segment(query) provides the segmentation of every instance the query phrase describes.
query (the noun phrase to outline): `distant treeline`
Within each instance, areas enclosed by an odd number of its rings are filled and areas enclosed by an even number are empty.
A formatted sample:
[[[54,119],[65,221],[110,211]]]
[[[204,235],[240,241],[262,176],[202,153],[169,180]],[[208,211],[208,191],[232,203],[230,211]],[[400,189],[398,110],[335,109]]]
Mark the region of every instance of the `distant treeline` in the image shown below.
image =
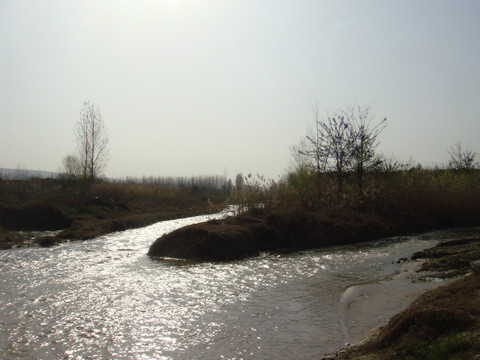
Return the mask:
[[[233,187],[232,181],[225,176],[221,175],[209,175],[205,176],[178,177],[166,176],[148,176],[138,177],[128,176],[122,179],[115,180],[115,182],[130,184],[137,184],[152,185],[167,186],[183,188],[204,188],[224,191],[225,193],[229,193]]]
[[[0,168],[0,178],[7,180],[27,180],[33,178],[58,178],[59,174],[55,172],[44,171],[38,170],[30,170],[18,168],[16,169]]]
[[[105,181],[117,183],[147,185],[154,185],[170,187],[187,188],[197,188],[219,190],[229,193],[233,188],[232,181],[223,175],[208,175],[204,176],[177,177],[169,176],[144,176],[140,177],[130,176],[118,179],[104,179]],[[28,180],[34,178],[41,178],[39,179],[49,178],[63,180],[76,180],[65,174],[44,171],[20,169],[10,169],[0,168],[0,179],[9,180]]]

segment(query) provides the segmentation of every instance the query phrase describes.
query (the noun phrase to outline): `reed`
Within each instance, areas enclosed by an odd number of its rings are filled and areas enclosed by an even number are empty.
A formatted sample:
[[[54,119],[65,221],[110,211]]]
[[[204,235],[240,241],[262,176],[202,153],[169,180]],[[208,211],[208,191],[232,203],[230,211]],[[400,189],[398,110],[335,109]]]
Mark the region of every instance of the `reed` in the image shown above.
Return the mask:
[[[319,174],[303,169],[290,173],[284,183],[265,186],[246,186],[244,190],[231,199],[240,204],[248,204],[262,203],[266,205],[262,211],[266,213],[283,213],[285,217],[300,217],[313,215],[317,218],[327,219],[332,218],[348,220],[359,215],[380,218],[387,223],[408,226],[415,224],[420,228],[446,227],[464,225],[478,225],[480,221],[480,170],[460,171],[449,169],[425,169],[414,167],[407,170],[383,171],[372,172],[365,175],[363,190],[359,193],[353,176],[347,176],[342,193],[337,193],[334,179],[327,173]],[[252,210],[252,206],[246,208]]]
[[[88,184],[83,182],[54,179],[40,179],[34,178],[27,180],[6,180],[0,179],[0,208],[21,209],[35,207],[54,208],[63,212],[70,218],[82,215],[117,213],[140,213],[161,211],[163,213],[198,207],[208,211],[208,207],[216,205],[220,208],[224,205],[227,196],[223,191],[206,188],[183,188],[172,186],[166,186],[150,184],[118,183],[105,181]]]

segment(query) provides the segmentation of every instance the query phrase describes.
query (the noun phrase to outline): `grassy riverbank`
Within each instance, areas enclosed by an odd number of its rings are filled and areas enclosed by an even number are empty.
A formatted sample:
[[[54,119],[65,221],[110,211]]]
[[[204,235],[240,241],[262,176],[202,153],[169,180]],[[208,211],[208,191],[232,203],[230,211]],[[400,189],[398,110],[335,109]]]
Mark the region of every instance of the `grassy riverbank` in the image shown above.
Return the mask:
[[[128,184],[105,182],[86,184],[79,182],[48,179],[14,180],[0,180],[0,248],[5,249],[17,246],[25,246],[38,244],[46,246],[69,239],[90,239],[110,232],[145,226],[161,220],[197,215],[216,211],[223,208],[227,197],[224,192],[205,188],[194,187],[188,188],[142,184]],[[55,237],[32,239],[31,231],[60,230]]]
[[[291,251],[372,240],[386,236],[401,235],[449,227],[480,225],[480,171],[459,172],[447,170],[426,170],[415,168],[405,171],[371,173],[365,178],[363,191],[359,193],[353,178],[349,183],[347,177],[342,193],[337,192],[333,180],[326,174],[319,175],[301,171],[290,175],[287,183],[263,185],[257,183],[249,184],[245,189],[234,194],[233,199],[244,210],[238,217],[191,226],[166,235],[153,244],[149,252],[151,256],[179,257],[203,261],[234,259],[254,255],[262,251]]]
[[[445,242],[423,252],[415,254],[412,258],[422,258],[426,259],[418,273],[419,278],[426,275],[447,278],[453,275],[461,278],[424,294],[406,309],[394,317],[372,337],[363,344],[339,351],[338,353],[324,358],[331,360],[389,360],[406,359],[413,360],[417,359],[428,360],[464,360],[477,359],[480,353],[480,275],[467,274],[471,271],[469,261],[480,259],[480,237]]]
[[[480,224],[480,170],[464,171],[445,170],[443,169],[429,170],[418,168],[412,168],[408,170],[373,172],[365,175],[362,191],[358,191],[354,178],[346,177],[343,192],[338,192],[334,183],[329,175],[298,171],[290,174],[286,185],[273,188],[267,202],[269,211],[273,213],[281,211],[300,217],[304,214],[310,214],[322,218],[340,218],[345,222],[360,215],[380,219],[385,225],[403,228],[407,231],[426,230],[433,228]]]

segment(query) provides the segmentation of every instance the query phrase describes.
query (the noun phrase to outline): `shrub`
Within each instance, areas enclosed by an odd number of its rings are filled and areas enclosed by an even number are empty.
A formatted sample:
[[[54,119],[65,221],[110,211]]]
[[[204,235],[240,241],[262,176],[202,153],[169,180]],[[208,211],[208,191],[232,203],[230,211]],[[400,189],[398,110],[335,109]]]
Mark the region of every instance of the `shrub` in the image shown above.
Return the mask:
[[[235,203],[245,205],[245,209],[252,209],[251,204],[265,204],[265,212],[289,212],[293,214],[308,212],[326,217],[333,216],[347,218],[357,213],[371,214],[396,223],[415,224],[426,229],[440,226],[445,227],[461,225],[478,225],[480,210],[480,170],[461,172],[443,169],[423,169],[418,166],[411,169],[387,172],[370,172],[365,176],[363,192],[359,194],[357,190],[354,177],[346,178],[342,193],[338,194],[332,174],[326,173],[317,174],[304,168],[289,174],[285,182],[278,184],[254,181],[244,187],[243,191],[235,193],[230,200]]]

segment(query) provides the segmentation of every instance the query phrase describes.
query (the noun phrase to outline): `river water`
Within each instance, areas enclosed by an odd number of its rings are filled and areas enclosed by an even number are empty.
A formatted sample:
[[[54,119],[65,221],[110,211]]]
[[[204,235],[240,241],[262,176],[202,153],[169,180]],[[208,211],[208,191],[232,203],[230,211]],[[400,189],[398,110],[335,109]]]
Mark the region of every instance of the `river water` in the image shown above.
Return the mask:
[[[196,263],[174,260],[151,260],[146,254],[151,243],[161,235],[182,226],[227,215],[223,213],[162,222],[144,228],[114,233],[88,241],[67,243],[51,248],[21,248],[0,252],[0,359],[181,359],[314,359],[336,350],[347,342],[356,342],[365,337],[370,329],[401,309],[424,289],[435,285],[428,283],[412,284],[408,277],[398,276],[403,270],[395,260],[436,244],[440,240],[464,236],[466,232],[448,231],[398,238],[391,238],[356,246],[334,248],[283,255],[264,255],[239,261],[216,263]]]

